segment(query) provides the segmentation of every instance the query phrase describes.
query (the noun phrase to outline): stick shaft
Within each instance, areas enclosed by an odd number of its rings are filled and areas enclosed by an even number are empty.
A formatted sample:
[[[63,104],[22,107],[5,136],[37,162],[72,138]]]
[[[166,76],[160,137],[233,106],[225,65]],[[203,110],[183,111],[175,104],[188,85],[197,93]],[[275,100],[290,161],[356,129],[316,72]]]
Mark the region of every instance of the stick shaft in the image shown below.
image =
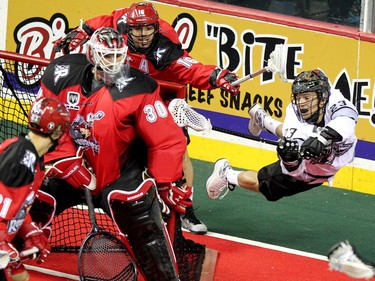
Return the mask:
[[[230,84],[233,86],[235,86],[242,83],[259,75],[267,71],[266,67],[261,69],[255,72],[245,76],[237,80]]]
[[[88,207],[89,216],[90,220],[90,222],[92,225],[92,226],[97,228],[97,224],[94,207],[92,200],[92,197],[91,192],[86,186],[84,189],[86,202]]]
[[[30,248],[32,249],[25,250],[20,252],[20,257],[25,257],[36,253],[40,251],[39,250],[38,248],[34,246],[35,247]]]

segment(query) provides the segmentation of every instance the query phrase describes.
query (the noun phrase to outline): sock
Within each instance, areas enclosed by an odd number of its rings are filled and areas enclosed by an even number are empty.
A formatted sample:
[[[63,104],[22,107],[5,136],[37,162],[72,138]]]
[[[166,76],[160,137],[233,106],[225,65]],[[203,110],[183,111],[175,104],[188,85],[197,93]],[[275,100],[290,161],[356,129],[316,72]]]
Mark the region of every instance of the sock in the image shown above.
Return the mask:
[[[264,126],[266,129],[266,130],[275,135],[276,135],[276,130],[278,126],[282,124],[282,123],[278,121],[267,115],[267,116],[264,117]]]
[[[226,177],[229,183],[231,184],[238,185],[238,174],[242,171],[236,171],[232,169],[229,169],[227,174]]]

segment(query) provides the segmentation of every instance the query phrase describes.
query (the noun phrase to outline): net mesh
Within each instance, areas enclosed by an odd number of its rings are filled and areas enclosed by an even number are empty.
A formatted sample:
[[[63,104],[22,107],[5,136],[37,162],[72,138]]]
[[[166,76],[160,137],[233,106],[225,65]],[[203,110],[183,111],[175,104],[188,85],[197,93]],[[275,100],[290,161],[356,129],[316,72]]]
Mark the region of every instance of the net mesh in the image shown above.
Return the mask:
[[[35,100],[36,95],[40,85],[40,80],[45,68],[43,65],[37,64],[32,64],[32,62],[27,62],[27,57],[17,57],[17,56],[1,51],[0,54],[0,102],[1,106],[0,115],[0,141],[26,132],[27,118],[31,103]]]
[[[0,142],[8,138],[27,132],[27,116],[30,106],[35,99],[40,86],[40,80],[49,61],[32,57],[4,51],[0,51]],[[91,229],[87,207],[86,205],[78,205],[64,211],[53,219],[52,224],[52,234],[51,241],[52,251],[57,252],[73,252],[78,253],[80,247],[84,239]],[[177,217],[174,241],[174,248],[177,260],[181,281],[199,281],[205,256],[205,246],[185,238],[181,229],[181,221]],[[100,209],[96,209],[96,215],[98,223],[101,227],[112,233],[119,235],[116,227],[112,220]],[[161,82],[161,90],[165,89],[169,96],[171,89],[177,93],[177,97],[181,97],[181,93],[186,93],[186,88],[176,87],[168,88],[167,82]]]

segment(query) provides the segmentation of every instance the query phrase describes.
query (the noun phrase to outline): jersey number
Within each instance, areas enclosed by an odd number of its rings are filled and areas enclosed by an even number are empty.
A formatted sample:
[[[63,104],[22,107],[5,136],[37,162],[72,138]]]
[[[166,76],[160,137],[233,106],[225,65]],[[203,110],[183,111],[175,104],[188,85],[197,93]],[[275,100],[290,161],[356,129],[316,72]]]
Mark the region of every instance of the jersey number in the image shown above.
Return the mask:
[[[13,199],[8,198],[4,198],[1,194],[0,197],[0,208],[1,206],[0,213],[0,217],[1,217],[5,218],[9,210],[12,200]]]
[[[144,107],[144,111],[146,115],[146,120],[151,123],[152,123],[156,122],[158,117],[165,118],[168,116],[168,113],[166,108],[163,103],[164,102],[159,101],[155,101],[154,105],[147,105]]]

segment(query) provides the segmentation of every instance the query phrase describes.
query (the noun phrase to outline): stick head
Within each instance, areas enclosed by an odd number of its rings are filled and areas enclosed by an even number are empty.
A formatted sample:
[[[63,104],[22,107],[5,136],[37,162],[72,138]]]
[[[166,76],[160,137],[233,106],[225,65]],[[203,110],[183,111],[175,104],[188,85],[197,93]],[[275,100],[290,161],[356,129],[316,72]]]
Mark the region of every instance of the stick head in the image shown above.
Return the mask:
[[[78,270],[81,281],[98,280],[129,281],[133,281],[137,280],[137,275],[136,266],[132,258],[122,242],[115,236],[103,230],[98,230],[100,231],[89,234],[81,246],[78,258]]]
[[[207,119],[202,115],[193,110],[186,102],[184,99],[173,99],[169,104],[168,108],[176,124],[181,127],[189,127],[196,131],[210,131],[212,128],[212,126],[209,119]]]
[[[284,82],[288,81],[285,77],[285,72],[287,53],[287,45],[281,44],[277,44],[274,51],[271,53],[266,67],[267,71],[270,71],[274,73],[277,73],[280,79]]]

